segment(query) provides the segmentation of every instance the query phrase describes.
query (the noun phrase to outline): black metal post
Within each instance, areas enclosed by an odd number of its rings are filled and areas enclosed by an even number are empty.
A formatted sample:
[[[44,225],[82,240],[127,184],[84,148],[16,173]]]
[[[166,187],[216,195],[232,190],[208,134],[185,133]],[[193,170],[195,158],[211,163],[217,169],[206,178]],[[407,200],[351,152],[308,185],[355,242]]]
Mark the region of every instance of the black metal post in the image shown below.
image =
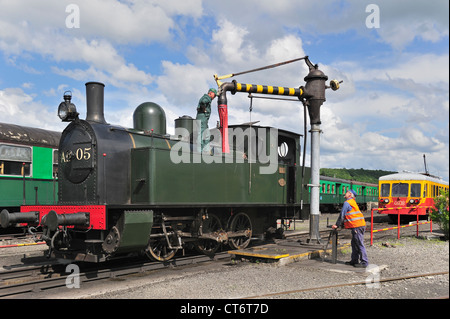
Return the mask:
[[[338,233],[337,229],[335,229],[331,231],[332,236],[332,254],[331,263],[336,264],[337,260],[337,249],[338,237]]]

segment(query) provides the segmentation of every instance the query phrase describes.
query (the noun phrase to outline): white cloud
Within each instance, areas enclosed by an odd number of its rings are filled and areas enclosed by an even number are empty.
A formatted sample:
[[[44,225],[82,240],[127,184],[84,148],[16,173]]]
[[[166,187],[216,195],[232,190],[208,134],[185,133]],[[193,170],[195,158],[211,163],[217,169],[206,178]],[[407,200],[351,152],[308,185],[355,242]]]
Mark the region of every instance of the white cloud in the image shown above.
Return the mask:
[[[167,98],[172,103],[180,105],[187,105],[191,103],[193,108],[196,108],[198,100],[203,94],[207,93],[209,87],[214,87],[214,81],[213,79],[214,69],[206,67],[200,67],[189,64],[185,64],[173,63],[169,61],[162,61],[163,70],[163,74],[157,78],[158,88]]]
[[[415,39],[421,39],[429,42],[434,43],[449,35],[448,32],[448,15],[449,5],[448,1],[441,1],[437,0],[427,1],[412,1],[403,0],[399,1],[382,1],[379,5],[381,16],[380,28],[377,30],[382,39],[396,49],[401,50]]]
[[[437,0],[423,1],[398,0],[394,1],[388,0],[367,1],[355,0],[340,1],[328,0],[315,1],[299,0],[282,0],[275,2],[268,0],[250,0],[246,1],[230,0],[228,1],[209,1],[204,3],[206,7],[212,6],[218,14],[219,18],[227,18],[232,23],[240,26],[245,25],[248,30],[252,30],[252,39],[258,39],[258,46],[264,46],[264,40],[269,41],[277,37],[282,32],[284,27],[291,28],[314,37],[319,41],[322,34],[338,34],[353,30],[364,36],[370,37],[373,30],[377,33],[381,41],[387,43],[397,50],[401,50],[415,39],[420,39],[434,43],[448,36],[448,17],[449,5],[448,1]],[[365,22],[370,13],[365,12],[368,4],[376,4],[380,11],[380,29],[368,29]],[[269,21],[277,21],[277,23],[266,23]]]
[[[384,81],[399,80],[411,80],[415,83],[426,85],[442,82],[442,85],[449,82],[449,55],[445,54],[439,55],[431,53],[425,54],[402,54],[402,59],[393,65],[390,65],[383,68],[373,68],[367,69],[362,66],[353,66],[352,75],[355,81],[361,81],[380,80]]]
[[[180,1],[174,0],[161,2],[148,0],[124,1],[109,0],[105,1],[100,0],[78,1],[76,3],[80,10],[80,27],[71,29],[66,26],[66,19],[72,12],[66,12],[66,6],[74,1],[53,1],[49,0],[35,1],[12,1],[0,0],[0,50],[10,57],[10,61],[15,61],[16,56],[25,56],[29,53],[39,55],[57,62],[75,62],[83,64],[87,67],[63,68],[53,65],[52,70],[58,74],[78,80],[88,80],[94,78],[122,88],[139,85],[145,86],[153,82],[153,76],[125,59],[123,53],[118,51],[116,44],[146,44],[156,41],[170,42],[172,36],[171,31],[175,26],[175,20],[177,16],[186,16],[198,19],[202,15],[201,0]]]
[[[65,125],[61,124],[61,122],[56,120],[57,117],[56,112],[49,112],[46,106],[40,102],[35,100],[33,95],[28,94],[19,88],[7,88],[0,91],[0,114],[2,114],[1,121],[7,123],[20,123],[20,125],[60,131]]]
[[[221,27],[212,33],[212,41],[217,47],[218,54],[220,55],[217,58],[229,65],[242,65],[245,59],[249,57],[256,56],[256,51],[251,44],[245,41],[245,37],[249,32],[249,31],[232,23],[227,20],[222,20],[217,24]]]
[[[129,0],[125,1],[113,0],[81,0],[77,1],[67,0],[43,0],[37,1],[17,0],[13,1],[1,0],[0,5],[2,9],[0,22],[6,23],[2,27],[9,27],[0,31],[0,38],[5,36],[18,25],[29,32],[48,30],[56,30],[63,31],[68,37],[103,38],[112,43],[147,43],[153,41],[165,41],[171,38],[170,32],[175,26],[175,18],[180,15],[198,19],[202,14],[201,0],[168,0],[164,1],[150,0]],[[79,28],[67,28],[66,19],[72,15],[72,11],[66,12],[67,5],[75,4],[79,9],[79,16],[80,24]],[[14,34],[10,37],[14,37],[18,34]]]

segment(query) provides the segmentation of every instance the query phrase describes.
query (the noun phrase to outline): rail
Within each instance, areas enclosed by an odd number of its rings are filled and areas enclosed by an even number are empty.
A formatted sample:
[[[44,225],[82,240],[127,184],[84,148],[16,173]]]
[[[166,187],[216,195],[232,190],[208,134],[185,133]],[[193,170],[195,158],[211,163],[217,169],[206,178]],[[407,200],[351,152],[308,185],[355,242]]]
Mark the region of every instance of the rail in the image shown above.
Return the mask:
[[[0,272],[0,298],[33,298],[42,291],[47,291],[67,286],[71,278],[74,279],[74,272],[64,271],[60,272],[52,270],[50,266],[55,266],[50,264],[50,265],[31,267],[24,269],[15,269]],[[79,283],[83,283],[106,280],[144,273],[148,271],[161,270],[170,267],[187,266],[216,260],[228,259],[230,255],[226,251],[217,253],[213,256],[201,255],[186,256],[178,258],[165,262],[147,261],[128,262],[127,264],[112,264],[100,264],[94,265],[95,269],[89,268],[78,273]]]
[[[43,241],[38,241],[40,242],[28,243],[11,244],[7,245],[0,245],[0,249],[2,248],[6,248],[21,247],[26,246],[39,245],[47,243]]]
[[[371,284],[366,280],[362,281],[340,283],[332,285],[320,286],[311,287],[307,288],[303,288],[295,290],[286,291],[249,296],[245,297],[241,297],[240,299],[254,299],[271,298],[277,296],[287,295],[299,293],[303,293],[316,290],[334,289],[337,288],[358,286]],[[413,274],[404,276],[392,277],[378,279],[378,283],[393,282],[426,277],[430,277],[444,275],[449,274],[448,270],[437,272],[431,273]],[[448,299],[447,295],[440,297],[443,299]]]
[[[430,232],[432,232],[432,220],[424,222],[419,223],[419,212],[417,209],[416,212],[417,219],[415,224],[406,225],[400,226],[400,216],[402,215],[399,211],[400,209],[404,209],[406,207],[398,207],[396,208],[372,208],[371,211],[371,232],[370,245],[373,246],[373,233],[384,231],[397,229],[397,239],[400,239],[400,229],[403,228],[409,227],[416,226],[416,236],[419,236],[419,225],[428,224],[429,222],[430,226]],[[396,227],[392,227],[375,230],[373,228],[373,219],[374,211],[385,210],[397,210],[398,222],[397,226]],[[417,208],[418,206],[414,207],[407,207],[410,208]]]

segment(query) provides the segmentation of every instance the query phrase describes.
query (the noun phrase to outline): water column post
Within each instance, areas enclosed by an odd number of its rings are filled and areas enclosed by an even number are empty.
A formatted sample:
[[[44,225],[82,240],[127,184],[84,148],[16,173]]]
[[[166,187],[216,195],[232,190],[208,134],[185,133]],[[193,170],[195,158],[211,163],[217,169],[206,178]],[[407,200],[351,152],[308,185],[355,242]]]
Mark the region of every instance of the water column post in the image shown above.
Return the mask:
[[[309,74],[303,79],[306,81],[305,92],[305,97],[309,115],[311,128],[311,184],[307,185],[311,187],[310,208],[310,231],[308,243],[313,244],[321,244],[321,240],[319,231],[320,209],[320,132],[321,134],[320,125],[320,106],[325,102],[325,90],[327,87],[325,83],[328,78],[323,72],[319,70],[317,65],[313,65],[307,58],[306,62],[309,68]]]
[[[320,132],[321,132],[319,124],[311,124],[311,131],[310,129],[311,137],[311,184],[307,185],[311,187],[310,210],[310,236],[308,242],[312,244],[321,244],[321,240],[319,231],[320,211]]]

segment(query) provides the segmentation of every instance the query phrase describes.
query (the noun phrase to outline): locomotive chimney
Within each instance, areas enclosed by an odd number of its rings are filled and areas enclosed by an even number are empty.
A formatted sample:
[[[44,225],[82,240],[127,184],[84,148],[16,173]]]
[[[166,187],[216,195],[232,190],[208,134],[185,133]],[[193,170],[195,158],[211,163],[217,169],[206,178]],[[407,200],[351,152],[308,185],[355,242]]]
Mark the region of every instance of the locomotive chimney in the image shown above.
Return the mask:
[[[86,85],[87,113],[86,117],[86,121],[97,122],[95,123],[106,124],[104,116],[104,90],[105,84],[98,82],[88,82]]]

